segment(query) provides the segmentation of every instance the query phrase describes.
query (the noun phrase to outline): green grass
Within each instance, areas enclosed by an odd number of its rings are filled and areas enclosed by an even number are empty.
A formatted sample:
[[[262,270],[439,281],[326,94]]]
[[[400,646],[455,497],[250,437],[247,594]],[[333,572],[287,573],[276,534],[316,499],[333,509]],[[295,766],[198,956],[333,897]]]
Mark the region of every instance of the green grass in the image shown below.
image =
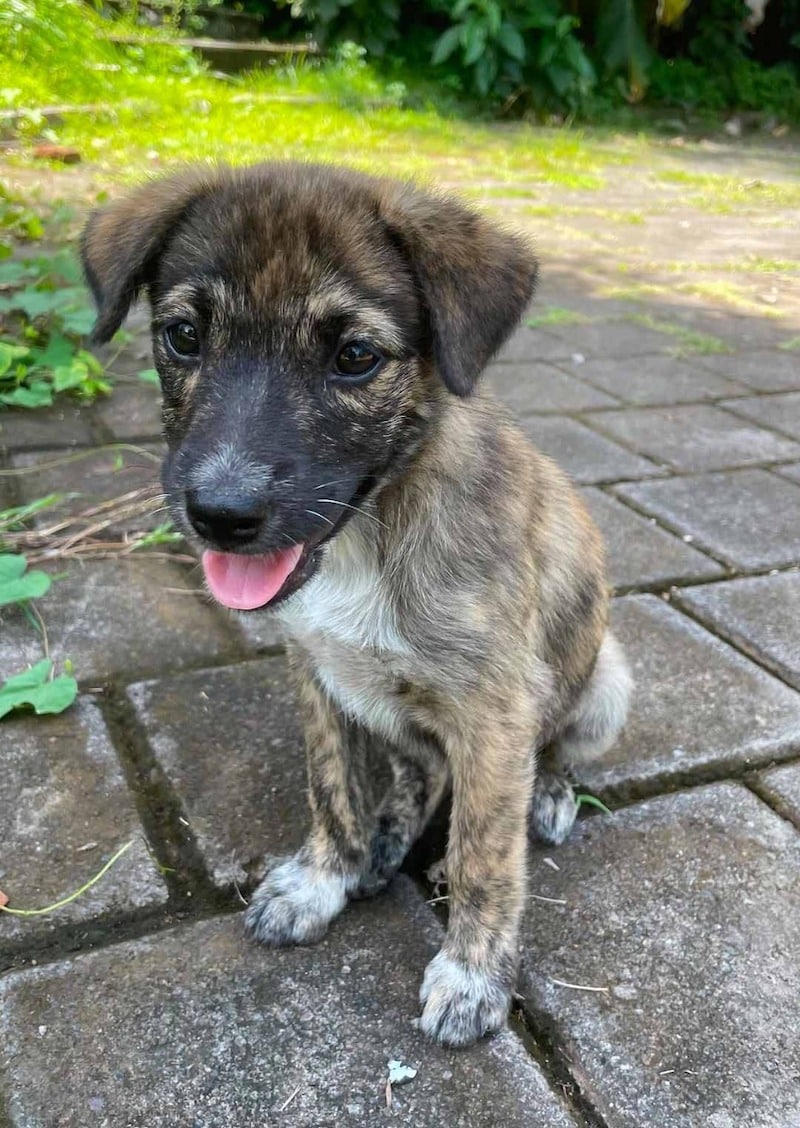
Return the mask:
[[[654,331],[668,335],[676,339],[676,352],[681,355],[688,353],[703,354],[715,354],[729,352],[729,348],[724,341],[712,335],[700,333],[678,323],[661,320],[647,314],[634,314],[627,319]]]
[[[729,214],[768,207],[776,207],[788,209],[800,207],[800,184],[783,181],[767,181],[760,178],[739,178],[716,174],[699,174],[680,169],[658,170],[652,174],[658,182],[680,185],[688,189],[682,201],[703,211],[719,214]]]
[[[589,318],[579,312],[558,306],[546,306],[536,315],[525,320],[526,326],[533,328],[540,328],[548,326],[579,324],[587,322]]]

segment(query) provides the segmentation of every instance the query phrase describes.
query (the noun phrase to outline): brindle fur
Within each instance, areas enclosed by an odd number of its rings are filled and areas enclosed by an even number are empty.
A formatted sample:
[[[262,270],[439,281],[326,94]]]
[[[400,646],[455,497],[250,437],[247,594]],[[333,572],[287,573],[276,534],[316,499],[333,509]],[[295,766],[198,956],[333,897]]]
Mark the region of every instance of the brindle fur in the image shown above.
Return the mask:
[[[450,199],[334,168],[287,163],[241,171],[200,169],[148,186],[92,217],[84,237],[84,262],[99,308],[96,336],[103,341],[116,331],[138,291],[147,289],[153,308],[154,351],[163,386],[167,454],[163,477],[176,521],[191,534],[184,503],[187,489],[246,488],[263,501],[267,518],[252,551],[268,552],[333,529],[317,574],[276,609],[286,630],[307,740],[312,830],[300,854],[274,864],[246,911],[247,928],[268,945],[317,940],[350,897],[373,893],[389,882],[448,787],[453,797],[447,856],[449,924],[444,947],[425,973],[421,1030],[448,1044],[465,1044],[504,1024],[517,960],[517,931],[523,901],[528,826],[551,842],[563,839],[575,816],[574,797],[561,772],[569,761],[605,751],[624,721],[630,684],[623,658],[608,631],[603,546],[580,498],[555,464],[537,452],[476,378],[518,321],[532,293],[537,265],[526,244]],[[378,376],[360,387],[342,387],[327,377],[338,341],[367,338],[388,358]],[[202,356],[191,371],[169,359],[160,330],[173,317],[188,318],[202,329]],[[376,804],[368,787],[370,745],[388,752],[393,782]]]

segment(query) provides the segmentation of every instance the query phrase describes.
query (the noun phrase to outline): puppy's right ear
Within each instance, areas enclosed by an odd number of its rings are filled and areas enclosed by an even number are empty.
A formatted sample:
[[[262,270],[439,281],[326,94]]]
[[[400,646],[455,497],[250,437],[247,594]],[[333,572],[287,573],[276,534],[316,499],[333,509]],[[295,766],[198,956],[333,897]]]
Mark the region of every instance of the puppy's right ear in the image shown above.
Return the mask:
[[[93,213],[84,230],[81,242],[81,255],[84,272],[98,309],[98,315],[92,334],[94,343],[104,343],[110,339],[123,322],[132,303],[142,288],[152,282],[159,255],[169,234],[195,200],[213,187],[214,173],[208,169],[193,169],[174,177],[146,184],[127,197]]]

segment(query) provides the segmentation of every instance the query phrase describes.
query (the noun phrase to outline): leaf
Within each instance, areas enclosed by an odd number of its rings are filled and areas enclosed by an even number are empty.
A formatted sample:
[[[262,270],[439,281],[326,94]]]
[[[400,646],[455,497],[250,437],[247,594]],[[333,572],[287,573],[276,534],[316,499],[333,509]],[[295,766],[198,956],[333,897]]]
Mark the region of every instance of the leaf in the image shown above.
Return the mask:
[[[450,57],[460,44],[463,25],[459,24],[448,28],[439,38],[434,45],[431,57],[431,61],[433,65],[438,65],[445,61]]]
[[[623,70],[627,72],[631,87],[643,89],[652,58],[639,18],[635,0],[608,0],[600,7],[596,30],[597,47],[607,69],[612,72]]]
[[[524,41],[517,28],[508,23],[504,23],[500,28],[497,35],[497,41],[503,48],[508,55],[520,63],[524,62],[526,55],[526,50]]]
[[[0,342],[0,376],[5,375],[11,367],[14,361],[26,356],[30,353],[30,349],[26,346],[16,345]]]
[[[13,406],[29,408],[37,408],[52,405],[52,393],[49,384],[39,381],[26,386],[18,387],[11,392],[0,394],[0,402]]]
[[[2,554],[0,557],[0,585],[20,578],[25,572],[27,568],[27,560],[23,555],[17,554]]]
[[[74,360],[70,366],[59,366],[53,370],[53,387],[56,393],[78,387],[84,383],[88,376],[87,366],[79,360]]]
[[[140,370],[137,374],[138,379],[146,383],[158,385],[159,383],[159,375],[156,369],[148,369]]]
[[[50,578],[46,573],[39,571],[33,571],[15,580],[0,584],[0,606],[8,605],[43,596],[49,589],[51,582]]]
[[[77,697],[77,682],[73,677],[64,675],[54,678],[51,682],[47,680],[52,669],[52,660],[43,659],[28,670],[8,679],[0,688],[0,719],[19,707],[31,707],[38,714],[51,714],[63,712]]]

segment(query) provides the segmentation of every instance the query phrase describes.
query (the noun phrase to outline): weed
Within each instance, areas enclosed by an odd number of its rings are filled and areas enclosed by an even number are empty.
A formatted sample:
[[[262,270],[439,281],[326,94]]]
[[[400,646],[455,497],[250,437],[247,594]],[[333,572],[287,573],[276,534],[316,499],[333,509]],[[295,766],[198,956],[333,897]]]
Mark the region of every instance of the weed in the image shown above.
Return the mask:
[[[627,319],[653,331],[669,335],[677,339],[678,345],[676,351],[679,355],[684,353],[715,354],[729,352],[730,350],[723,340],[712,335],[700,333],[677,323],[664,321],[655,318],[648,314],[633,314]]]
[[[580,324],[589,320],[586,316],[578,312],[561,307],[553,306],[547,306],[542,308],[541,312],[525,321],[526,326],[533,328],[541,328],[546,326]]]

